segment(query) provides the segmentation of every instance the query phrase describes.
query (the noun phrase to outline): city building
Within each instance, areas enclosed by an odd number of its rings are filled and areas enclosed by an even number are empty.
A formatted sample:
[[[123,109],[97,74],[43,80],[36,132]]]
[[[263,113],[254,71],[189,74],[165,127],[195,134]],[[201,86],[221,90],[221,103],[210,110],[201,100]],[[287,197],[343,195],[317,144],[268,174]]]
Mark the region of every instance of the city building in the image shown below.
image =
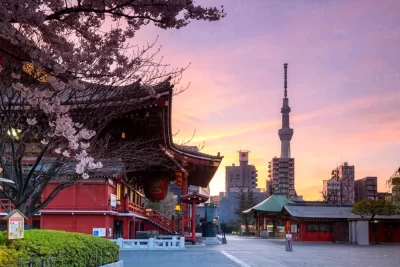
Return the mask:
[[[377,195],[378,200],[386,200],[391,201],[391,198],[392,194],[385,192],[378,192]]]
[[[377,184],[377,177],[366,177],[355,181],[355,201],[356,203],[362,200],[369,199],[378,199]]]
[[[340,204],[341,202],[341,191],[340,182],[335,179],[336,178],[331,178],[331,179],[323,181],[323,190],[322,192],[323,196],[323,200],[331,204]]]
[[[215,206],[219,206],[220,202],[220,196],[218,195],[214,196],[210,196],[210,203],[214,204]]]
[[[237,192],[241,189],[250,189],[256,192],[257,191],[257,168],[253,165],[249,165],[248,161],[249,157],[249,151],[238,151],[240,164],[237,166],[233,163],[232,166],[226,166],[225,188],[225,192]]]
[[[205,196],[210,197],[210,188],[209,186],[205,187],[196,186],[192,185],[189,186],[189,191],[190,193],[199,194]],[[198,206],[204,206],[204,203],[200,203]],[[210,203],[210,199],[208,199],[205,203]]]
[[[354,205],[355,203],[355,192],[354,188],[355,176],[355,170],[354,165],[349,165],[348,162],[344,162],[344,163],[336,168],[337,169],[332,170],[332,179],[333,179],[340,182],[340,203],[338,204],[347,205]]]
[[[281,141],[281,157],[274,157],[268,164],[268,173],[269,181],[267,181],[267,190],[270,195],[277,194],[282,195],[290,199],[298,198],[295,189],[295,160],[291,156],[290,142],[293,135],[293,130],[290,126],[289,115],[292,109],[289,106],[289,99],[287,96],[287,63],[284,64],[284,92],[283,105],[281,109],[282,117],[282,128],[277,132]]]

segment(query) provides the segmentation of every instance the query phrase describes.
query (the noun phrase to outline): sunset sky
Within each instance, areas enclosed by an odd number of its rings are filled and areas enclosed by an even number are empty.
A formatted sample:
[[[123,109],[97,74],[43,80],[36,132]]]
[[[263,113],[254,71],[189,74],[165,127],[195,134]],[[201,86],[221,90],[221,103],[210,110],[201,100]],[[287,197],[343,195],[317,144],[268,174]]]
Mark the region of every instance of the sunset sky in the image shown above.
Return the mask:
[[[139,43],[150,42],[158,35],[164,61],[175,67],[183,67],[190,63],[190,67],[184,74],[182,85],[192,84],[188,90],[173,99],[173,130],[179,133],[174,141],[187,140],[197,130],[191,145],[199,145],[205,142],[204,153],[215,154],[219,152],[224,156],[223,162],[210,185],[212,195],[224,190],[225,166],[238,162],[237,150],[244,149],[251,150],[249,161],[258,168],[258,183],[260,188],[264,188],[267,177],[267,166],[272,157],[280,155],[280,142],[277,132],[280,127],[283,92],[283,64],[288,62],[288,96],[292,110],[290,119],[294,134],[291,144],[292,154],[295,158],[295,184],[297,192],[308,200],[319,200],[323,180],[329,178],[331,170],[345,160],[355,167],[356,179],[371,176],[378,176],[378,190],[385,191],[385,181],[400,165],[400,12],[400,1],[396,0],[340,0],[294,0],[290,1],[258,0],[196,0],[198,4],[206,6],[224,6],[228,16],[221,21],[212,23],[197,21],[182,29],[165,31],[151,27],[141,30],[136,39]]]

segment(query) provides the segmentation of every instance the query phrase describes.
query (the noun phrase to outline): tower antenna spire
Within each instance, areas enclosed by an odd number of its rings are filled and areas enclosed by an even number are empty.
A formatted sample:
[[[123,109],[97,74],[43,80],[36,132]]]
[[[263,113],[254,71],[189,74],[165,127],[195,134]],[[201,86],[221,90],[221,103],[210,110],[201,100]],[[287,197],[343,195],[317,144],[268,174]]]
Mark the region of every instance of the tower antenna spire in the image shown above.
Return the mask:
[[[287,73],[288,63],[285,63],[284,66],[284,97],[287,98]]]

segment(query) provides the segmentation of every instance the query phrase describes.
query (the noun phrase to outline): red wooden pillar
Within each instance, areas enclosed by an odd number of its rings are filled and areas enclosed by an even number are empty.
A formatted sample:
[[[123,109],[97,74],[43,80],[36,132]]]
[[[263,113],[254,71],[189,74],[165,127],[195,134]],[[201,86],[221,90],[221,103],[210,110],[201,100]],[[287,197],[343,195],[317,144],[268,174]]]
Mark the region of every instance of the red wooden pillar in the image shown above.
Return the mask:
[[[291,226],[290,221],[286,220],[288,221],[285,221],[285,233],[288,234],[290,233]]]
[[[196,216],[197,218],[196,213],[196,203],[194,200],[192,203],[192,209],[191,224],[192,230],[191,228],[192,232],[192,241],[196,241]]]
[[[185,230],[185,225],[187,224],[187,220],[189,217],[188,203],[182,203],[182,207],[183,215],[181,221],[181,236],[184,236]],[[182,174],[182,196],[187,195],[188,193],[188,178],[186,174]]]
[[[256,230],[255,228],[256,231],[259,230],[259,215],[257,211],[256,214]]]
[[[122,229],[123,235],[123,239],[129,239],[129,222],[131,219],[130,217],[126,216],[124,216],[123,219],[123,231]]]

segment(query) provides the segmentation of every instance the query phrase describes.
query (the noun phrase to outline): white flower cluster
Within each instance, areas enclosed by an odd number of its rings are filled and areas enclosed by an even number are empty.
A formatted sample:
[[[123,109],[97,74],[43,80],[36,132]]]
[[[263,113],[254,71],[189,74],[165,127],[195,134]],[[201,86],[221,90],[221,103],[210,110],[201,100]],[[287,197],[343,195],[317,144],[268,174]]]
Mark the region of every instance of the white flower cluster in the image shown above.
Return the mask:
[[[68,145],[66,149],[56,148],[55,153],[63,155],[65,157],[71,157],[71,153],[76,154],[75,158],[79,161],[76,166],[76,173],[80,174],[85,180],[90,176],[84,171],[88,169],[90,170],[102,168],[103,167],[102,162],[94,163],[94,159],[87,154],[86,150],[89,148],[90,144],[88,140],[95,136],[96,132],[83,128],[83,125],[78,123],[74,123],[68,112],[68,107],[61,105],[60,99],[50,90],[41,90],[28,88],[20,83],[13,83],[12,87],[16,90],[22,93],[23,97],[33,106],[39,106],[46,114],[55,115],[55,121],[50,121],[49,124],[51,131],[47,134],[49,138],[58,137],[63,137],[68,141]],[[66,87],[65,83],[59,81],[53,77],[49,79],[49,83],[55,91],[63,90]],[[36,118],[28,118],[26,122],[30,125],[35,125],[37,122]],[[79,86],[79,82],[75,81],[67,85],[71,86]],[[49,140],[44,139],[40,142],[45,145],[49,144]],[[13,79],[19,79],[19,75],[13,75]]]

